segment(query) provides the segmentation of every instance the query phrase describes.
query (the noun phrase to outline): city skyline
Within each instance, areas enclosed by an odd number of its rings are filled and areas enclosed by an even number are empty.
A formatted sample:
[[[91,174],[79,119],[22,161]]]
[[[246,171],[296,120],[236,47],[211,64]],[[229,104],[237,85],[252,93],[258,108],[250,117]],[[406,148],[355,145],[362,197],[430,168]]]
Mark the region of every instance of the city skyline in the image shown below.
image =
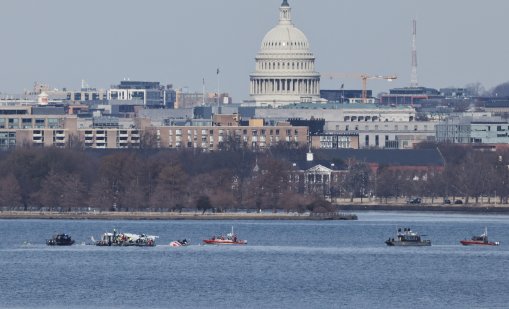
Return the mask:
[[[93,87],[106,88],[122,79],[159,81],[194,91],[200,91],[205,78],[207,91],[216,91],[218,81],[220,90],[229,92],[236,102],[249,98],[249,75],[256,68],[254,60],[264,34],[277,23],[280,0],[233,3],[225,0],[210,2],[202,0],[171,3],[164,1],[153,1],[149,5],[133,1],[88,1],[86,7],[64,1],[42,1],[29,0],[4,3],[0,15],[0,33],[4,41],[0,62],[1,92],[17,93],[30,88],[34,81],[41,81],[57,88],[79,88],[83,78]],[[316,58],[317,72],[353,72],[373,74],[397,74],[399,79],[389,84],[383,81],[370,81],[367,86],[375,92],[395,87],[409,86],[411,69],[412,19],[416,16],[418,22],[417,39],[419,85],[431,87],[464,86],[469,83],[481,82],[488,90],[507,80],[509,44],[501,39],[509,22],[504,16],[509,4],[501,0],[490,1],[489,5],[472,0],[449,3],[434,0],[425,2],[396,0],[382,3],[378,1],[316,1],[290,0],[295,25],[307,35]],[[322,77],[322,89],[334,89],[343,84],[350,89],[360,89],[360,80],[348,78],[332,81]]]

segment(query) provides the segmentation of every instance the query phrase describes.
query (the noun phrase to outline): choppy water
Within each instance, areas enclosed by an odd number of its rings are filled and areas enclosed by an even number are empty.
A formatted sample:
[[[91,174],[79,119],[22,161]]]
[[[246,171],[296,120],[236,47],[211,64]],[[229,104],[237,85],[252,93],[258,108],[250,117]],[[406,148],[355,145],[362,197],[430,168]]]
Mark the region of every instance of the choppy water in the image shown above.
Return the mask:
[[[134,221],[0,220],[0,308],[509,308],[509,216],[478,216],[474,215],[358,212],[359,221],[292,222],[288,221]],[[83,244],[114,228],[121,231],[159,235],[158,246],[151,248],[125,247],[96,247]],[[409,248],[385,247],[384,240],[393,235],[398,226],[407,226],[429,236],[433,242],[432,247]],[[249,240],[248,246],[228,247],[200,245],[201,240],[215,234],[229,231],[233,225],[241,238]],[[462,247],[458,241],[483,231],[485,225],[489,230],[490,237],[501,242],[500,247]],[[44,243],[54,232],[67,232],[80,244],[69,247],[48,247]],[[171,240],[189,238],[193,246],[173,248],[167,245]]]

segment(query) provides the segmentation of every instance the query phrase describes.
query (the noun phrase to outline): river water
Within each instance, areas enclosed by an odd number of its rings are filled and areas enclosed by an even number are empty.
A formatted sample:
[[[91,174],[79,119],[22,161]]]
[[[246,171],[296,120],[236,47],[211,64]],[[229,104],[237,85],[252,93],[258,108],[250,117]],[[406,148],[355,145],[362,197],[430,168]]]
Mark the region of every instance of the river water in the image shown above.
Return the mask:
[[[509,216],[418,213],[359,212],[359,221],[144,221],[0,220],[0,308],[509,308]],[[152,248],[130,247],[99,247],[88,245],[91,235],[96,238],[114,228],[120,231],[159,235],[158,245]],[[400,227],[410,227],[432,239],[433,246],[415,248],[387,247],[384,243]],[[232,247],[200,245],[202,239],[231,230],[232,224],[241,239],[248,239],[248,245]],[[459,244],[459,240],[481,233],[487,225],[491,239],[502,242],[499,247],[464,247]],[[79,243],[70,247],[48,247],[44,241],[56,232],[67,232]],[[183,238],[190,239],[192,246],[175,248],[167,246],[170,241]]]

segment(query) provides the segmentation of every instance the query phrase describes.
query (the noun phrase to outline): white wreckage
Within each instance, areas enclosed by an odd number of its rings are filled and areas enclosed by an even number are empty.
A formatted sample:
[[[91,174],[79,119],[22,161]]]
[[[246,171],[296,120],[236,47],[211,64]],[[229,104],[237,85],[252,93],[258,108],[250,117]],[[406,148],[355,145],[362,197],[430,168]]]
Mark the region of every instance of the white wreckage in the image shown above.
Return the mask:
[[[126,233],[118,233],[115,229],[112,233],[108,232],[103,234],[101,239],[96,241],[92,236],[92,241],[98,246],[147,246],[151,247],[156,245],[156,240],[158,236],[142,234]]]

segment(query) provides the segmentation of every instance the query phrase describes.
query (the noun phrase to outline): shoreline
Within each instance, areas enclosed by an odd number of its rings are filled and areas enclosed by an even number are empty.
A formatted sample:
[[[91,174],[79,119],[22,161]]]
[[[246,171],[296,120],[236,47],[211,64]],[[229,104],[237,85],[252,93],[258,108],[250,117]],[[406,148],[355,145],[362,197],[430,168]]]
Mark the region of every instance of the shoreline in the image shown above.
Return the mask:
[[[280,212],[276,213],[252,213],[240,212],[218,213],[184,212],[111,212],[107,211],[95,212],[61,212],[39,211],[0,211],[0,219],[51,219],[74,220],[293,220],[297,221],[302,220],[308,220],[312,221],[321,220],[357,220],[357,215],[353,213],[356,211],[375,211],[394,212],[398,211],[415,212],[432,212],[480,214],[509,214],[509,206],[479,205],[422,205],[394,204],[344,204],[336,206],[340,209],[339,213],[332,216],[326,214],[316,215]]]
[[[28,211],[0,211],[0,219],[48,219],[83,220],[308,220],[312,221],[323,220],[357,220],[357,215],[349,213],[340,213],[333,216],[321,215],[315,215],[292,213],[237,213],[233,212],[229,213],[210,213],[184,212],[180,213],[170,212],[110,212],[106,211],[100,212],[70,212]]]
[[[343,211],[385,211],[389,212],[398,211],[423,212],[443,212],[458,213],[481,214],[509,214],[509,205],[493,205],[495,204],[487,205],[478,204],[458,205],[431,205],[421,204],[417,205],[401,204],[347,204],[345,205],[337,205]]]

